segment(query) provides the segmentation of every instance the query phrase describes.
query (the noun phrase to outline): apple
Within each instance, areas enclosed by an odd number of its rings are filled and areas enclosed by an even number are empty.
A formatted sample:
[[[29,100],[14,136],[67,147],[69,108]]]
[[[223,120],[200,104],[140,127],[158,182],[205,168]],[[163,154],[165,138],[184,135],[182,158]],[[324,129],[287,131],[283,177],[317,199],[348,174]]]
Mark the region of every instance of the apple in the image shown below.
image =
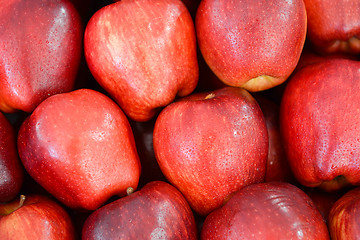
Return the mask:
[[[75,239],[76,234],[75,233],[73,223],[67,211],[59,204],[50,198],[40,195],[29,195],[27,196],[21,195],[20,200],[13,200],[12,202],[5,204],[0,204],[0,239],[13,240],[30,240],[39,239],[56,240],[60,239],[69,240]]]
[[[336,191],[350,185],[360,185],[360,139],[359,135],[360,127],[360,103],[358,99],[358,90],[360,90],[360,62],[346,59],[340,59],[334,58],[304,67],[294,74],[287,84],[280,107],[280,125],[286,154],[294,175],[301,184],[308,187],[319,187],[327,191]]]
[[[283,181],[292,183],[296,183],[290,167],[288,161],[286,157],[282,139],[280,131],[280,124],[279,115],[280,109],[279,105],[274,102],[270,99],[256,93],[254,96],[260,107],[264,115],[265,120],[269,139],[269,146],[267,164],[265,178],[265,182],[276,181]]]
[[[14,112],[19,110],[27,112],[32,112],[38,104],[50,96],[59,93],[67,92],[73,90],[81,58],[83,31],[81,20],[78,12],[71,2],[67,0],[9,0],[1,4],[0,9],[0,46],[0,111],[7,112]]]
[[[306,36],[307,21],[305,5],[302,0],[289,1],[285,0],[262,0],[258,1],[248,0],[229,1],[225,0],[202,0],[198,8],[195,21],[197,33],[198,45],[205,60],[214,73],[226,84],[231,86],[242,87],[250,91],[260,91],[268,89],[283,83],[290,75],[295,68],[304,45]]]
[[[320,53],[326,54],[333,53],[358,54],[360,53],[360,1],[356,0],[333,0],[330,2],[326,0],[304,0],[308,18],[308,31],[307,36],[314,49]]]
[[[328,228],[329,228],[331,239],[336,240],[347,240],[358,239],[360,235],[360,223],[359,219],[360,209],[360,188],[356,187],[345,194],[335,202],[330,211],[329,216]]]
[[[211,239],[213,240],[220,239],[222,240],[227,239],[291,239],[329,239],[328,229],[320,213],[309,197],[302,191],[293,185],[283,182],[265,183],[253,184],[240,190],[222,207],[212,212],[206,218],[201,233],[201,240]]]
[[[235,192],[246,185],[264,181],[268,149],[269,145],[267,131],[263,114],[256,100],[245,90],[241,88],[227,87],[212,92],[192,94],[165,107],[160,113],[155,123],[153,135],[154,152],[160,167],[164,175],[173,185],[179,189],[188,201],[193,210],[200,215],[206,215],[223,204]]]
[[[32,178],[57,199],[70,208],[86,210],[95,210],[107,201],[112,195],[125,196],[128,189],[136,190],[138,184],[140,172],[140,164],[130,124],[122,110],[110,98],[103,94],[89,89],[80,89],[71,92],[54,95],[43,101],[23,123],[20,128],[18,138],[18,146],[20,158],[25,168]]]
[[[190,14],[185,5],[179,0],[126,0],[110,4],[97,11],[91,18],[86,27],[84,39],[85,58],[94,77],[99,83],[120,106],[128,117],[136,121],[148,121],[163,107],[169,104],[178,96],[185,96],[194,91],[198,81],[198,66],[196,48],[196,38],[194,24]]]
[[[24,175],[23,168],[20,162],[16,146],[16,133],[11,124],[4,114],[0,112],[0,176],[0,202],[6,202],[12,200],[19,193],[23,183]]]
[[[197,239],[197,230],[194,216],[189,205],[183,196],[176,188],[169,184],[161,181],[152,181],[147,184],[141,189],[127,196],[112,202],[100,208],[92,213],[86,220],[83,227],[82,236],[82,240],[99,239],[190,239]]]

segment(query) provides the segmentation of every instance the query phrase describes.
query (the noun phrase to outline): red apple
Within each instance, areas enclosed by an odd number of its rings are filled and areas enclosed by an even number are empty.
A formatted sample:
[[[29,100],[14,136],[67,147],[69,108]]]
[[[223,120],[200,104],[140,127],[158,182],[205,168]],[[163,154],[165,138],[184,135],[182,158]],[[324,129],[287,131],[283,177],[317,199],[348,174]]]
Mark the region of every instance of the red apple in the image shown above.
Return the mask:
[[[279,117],[280,107],[275,102],[260,95],[254,95],[264,115],[265,120],[268,133],[269,141],[269,147],[265,179],[266,182],[275,181],[282,181],[294,183],[295,180],[290,167],[288,161],[286,157],[282,139],[280,131],[280,124]]]
[[[304,0],[308,18],[308,31],[307,36],[309,40],[313,45],[315,50],[321,53],[335,53],[360,54],[360,1],[356,0]]]
[[[250,91],[259,91],[271,88],[284,82],[290,75],[295,68],[298,61],[305,42],[306,32],[306,10],[302,0],[289,1],[285,0],[263,0],[259,1],[247,0],[230,1],[226,0],[202,0],[199,6],[196,17],[196,24],[198,44],[202,54],[208,65],[223,82],[231,86],[242,87]]]
[[[24,174],[22,166],[19,159],[17,150],[16,145],[16,136],[13,127],[4,114],[0,113],[0,176],[0,202],[6,202],[12,200],[19,192],[22,186],[23,182]]]
[[[0,7],[0,83],[0,110],[6,112],[13,112],[17,110],[21,110],[27,112],[33,111],[38,104],[48,97],[55,94],[70,91],[73,89],[79,66],[81,57],[83,31],[80,17],[76,9],[70,1],[66,0],[11,0],[2,3]]]
[[[178,96],[184,96],[190,94],[196,87],[198,80],[198,67],[196,49],[196,39],[193,21],[185,5],[179,0],[128,0],[117,2],[106,6],[96,12],[89,21],[85,31],[84,41],[85,55],[88,65],[94,77],[99,83],[116,101],[130,118],[137,121],[148,121],[157,113],[158,109],[169,104]]]
[[[155,181],[147,184],[143,188],[129,196],[114,201],[102,207],[91,214],[87,219],[83,226],[82,237],[83,240],[97,239],[178,239],[197,239],[197,231],[194,216],[186,200],[176,188],[167,183],[159,181]]]
[[[212,240],[221,239],[232,239],[236,240],[245,239],[287,239],[315,239],[319,240],[324,239],[329,239],[328,229],[321,215],[309,197],[302,191],[298,188],[288,183],[282,182],[273,182],[271,183],[264,183],[254,184],[246,187],[237,192],[222,208],[216,210],[208,215],[205,219],[201,234],[201,240],[212,239]]]
[[[360,235],[360,218],[359,220],[360,212],[360,188],[358,187],[351,190],[344,195],[335,202],[330,211],[329,216],[329,220],[328,225],[331,237],[332,240],[349,240],[358,239]]]
[[[213,92],[194,94],[167,106],[159,115],[155,124],[153,136],[154,151],[160,167],[166,178],[183,193],[192,208],[201,215],[206,215],[223,204],[234,192],[247,185],[264,181],[267,155],[268,151],[268,135],[263,115],[257,102],[245,89],[228,87]]]
[[[123,112],[110,98],[96,91],[87,89],[81,89],[72,92],[54,95],[43,101],[23,123],[20,129],[18,139],[18,146],[20,157],[28,173],[46,190],[70,208],[93,210],[101,206],[113,195],[125,196],[128,188],[136,189],[139,180],[140,170],[140,165],[132,131],[129,123]]]
[[[284,145],[288,160],[295,176],[300,183],[309,187],[320,187],[325,190],[329,191],[341,189],[347,185],[360,185],[360,139],[359,135],[360,127],[360,101],[358,101],[358,94],[360,90],[360,62],[344,59],[331,59],[315,64],[308,65],[297,72],[289,81],[282,98],[280,113],[281,130],[283,137]]]
[[[0,239],[13,240],[31,240],[38,239],[57,240],[62,239],[67,240],[76,239],[73,223],[68,213],[63,207],[53,200],[41,195],[30,195],[26,197],[22,195],[20,200],[14,200],[13,202],[5,204],[0,204]]]

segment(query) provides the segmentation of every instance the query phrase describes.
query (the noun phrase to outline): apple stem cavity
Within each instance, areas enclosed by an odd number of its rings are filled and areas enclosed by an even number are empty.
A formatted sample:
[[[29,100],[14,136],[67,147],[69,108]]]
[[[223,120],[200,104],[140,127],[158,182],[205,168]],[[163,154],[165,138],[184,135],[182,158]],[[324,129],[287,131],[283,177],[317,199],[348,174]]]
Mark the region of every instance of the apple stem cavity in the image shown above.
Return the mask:
[[[336,176],[333,180],[327,181],[322,182],[319,187],[323,190],[327,192],[333,192],[338,191],[345,188],[350,186],[351,185],[345,176],[341,175],[338,176]]]

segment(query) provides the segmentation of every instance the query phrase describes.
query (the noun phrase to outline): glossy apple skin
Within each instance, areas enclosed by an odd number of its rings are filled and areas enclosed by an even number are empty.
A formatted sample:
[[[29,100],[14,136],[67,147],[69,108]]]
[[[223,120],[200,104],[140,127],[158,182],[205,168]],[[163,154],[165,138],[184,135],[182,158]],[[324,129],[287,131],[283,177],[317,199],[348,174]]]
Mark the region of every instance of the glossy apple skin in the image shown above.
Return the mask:
[[[24,175],[23,168],[20,162],[16,146],[16,138],[15,131],[10,123],[3,113],[0,113],[0,177],[0,202],[6,202],[12,200],[19,192],[21,188],[23,183]]]
[[[359,137],[360,125],[360,103],[358,99],[358,90],[360,90],[360,64],[356,61],[344,59],[330,59],[316,64],[309,65],[301,69],[290,79],[283,95],[280,110],[280,123],[286,154],[294,175],[301,184],[310,187],[318,186],[328,191],[338,190],[348,185],[360,185],[360,161],[360,141]]]
[[[223,204],[232,194],[246,185],[264,181],[268,148],[268,137],[264,117],[258,104],[252,96],[244,89],[228,87],[213,92],[194,94],[167,106],[159,115],[155,124],[153,136],[154,152],[162,172],[169,181],[182,192],[195,212],[201,215],[206,215]]]
[[[106,6],[95,13],[90,20],[86,28],[84,39],[85,56],[89,67],[94,77],[99,83],[115,100],[129,117],[136,121],[148,121],[158,112],[158,108],[164,107],[170,103],[178,96],[184,96],[190,94],[196,87],[198,80],[198,68],[196,48],[196,40],[194,24],[189,12],[184,4],[178,0],[128,0],[114,3]]]
[[[250,0],[233,1],[221,0],[203,0],[199,5],[195,21],[197,33],[198,44],[205,61],[218,77],[226,84],[232,86],[242,87],[250,91],[259,91],[271,88],[284,82],[293,71],[299,59],[306,38],[306,11],[303,1],[267,0],[256,1]]]
[[[314,47],[315,50],[324,54],[333,53],[360,54],[360,2],[357,0],[334,0],[330,1],[324,0],[304,0],[307,12],[308,20],[308,38]]]
[[[214,240],[219,239],[223,240],[238,239],[303,239],[329,239],[327,227],[321,215],[309,197],[302,191],[293,185],[283,182],[273,182],[269,183],[264,183],[254,184],[246,187],[237,192],[222,208],[216,210],[208,215],[205,219],[201,234],[201,240],[211,239]]]
[[[71,91],[74,86],[81,58],[83,30],[79,14],[73,4],[66,0],[51,0],[47,1],[37,0],[11,0],[3,3],[0,7],[0,54],[0,110],[4,112],[13,112],[19,110],[30,112],[34,110],[37,105],[49,96],[59,93]]]
[[[54,240],[62,239],[67,240],[76,240],[73,223],[67,211],[59,204],[50,198],[40,195],[30,195],[25,198],[24,204],[21,207],[6,215],[0,214],[0,239],[12,240],[16,240],[20,239],[25,240],[43,239]],[[15,208],[20,204],[18,199],[5,205],[0,205],[0,213],[3,212],[4,208]]]
[[[331,237],[332,240],[349,240],[358,239],[360,235],[360,218],[359,220],[360,212],[360,188],[357,187],[351,190],[344,195],[335,202],[330,211],[329,216],[329,221],[328,225]]]
[[[189,205],[183,196],[176,188],[169,184],[161,181],[154,181],[148,183],[140,190],[126,197],[114,201],[102,207],[91,214],[87,219],[83,226],[82,237],[83,240],[97,239],[178,239],[197,239],[197,229],[193,213]]]
[[[125,196],[127,187],[137,188],[141,168],[130,124],[121,109],[108,97],[98,92],[88,89],[81,89],[72,92],[55,95],[41,103],[35,110],[23,123],[20,129],[18,139],[18,147],[21,160],[28,173],[43,187],[54,196],[70,208],[93,210],[97,208],[114,195]]]

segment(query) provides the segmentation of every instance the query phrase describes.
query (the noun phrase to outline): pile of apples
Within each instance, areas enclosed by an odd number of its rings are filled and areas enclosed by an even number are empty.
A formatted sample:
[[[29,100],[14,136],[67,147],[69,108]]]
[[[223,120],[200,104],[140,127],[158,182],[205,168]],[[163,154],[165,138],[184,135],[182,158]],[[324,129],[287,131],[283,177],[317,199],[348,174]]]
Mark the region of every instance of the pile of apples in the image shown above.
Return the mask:
[[[128,0],[112,1],[78,0],[6,0],[0,6],[0,240],[22,239],[300,239],[360,239],[360,0]]]

